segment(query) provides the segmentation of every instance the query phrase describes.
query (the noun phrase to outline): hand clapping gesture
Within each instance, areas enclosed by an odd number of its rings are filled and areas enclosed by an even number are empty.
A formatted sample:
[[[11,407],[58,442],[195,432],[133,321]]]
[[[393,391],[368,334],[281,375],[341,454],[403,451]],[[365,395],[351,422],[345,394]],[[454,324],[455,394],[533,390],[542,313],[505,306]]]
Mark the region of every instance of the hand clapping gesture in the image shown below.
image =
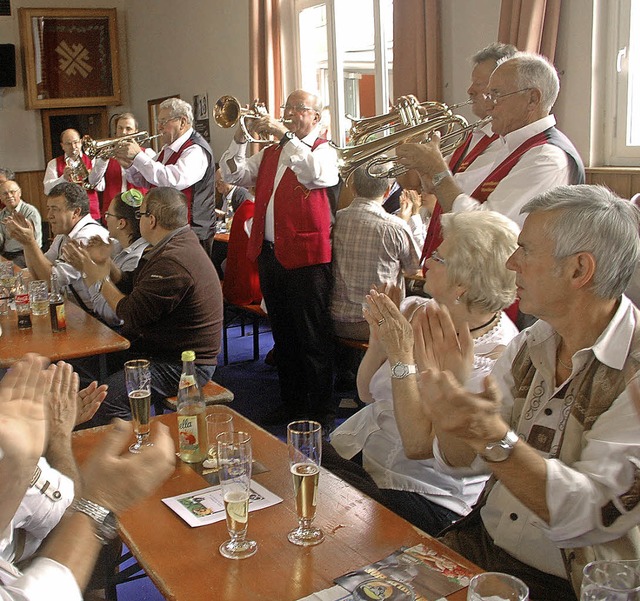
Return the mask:
[[[400,300],[400,290],[395,286],[386,283],[382,293],[373,288],[366,297],[367,305],[363,311],[364,316],[370,327],[370,341],[379,341],[385,351],[387,356],[392,363],[396,360],[400,360],[404,356],[412,354],[413,348],[413,334],[411,326],[401,313],[398,307]]]

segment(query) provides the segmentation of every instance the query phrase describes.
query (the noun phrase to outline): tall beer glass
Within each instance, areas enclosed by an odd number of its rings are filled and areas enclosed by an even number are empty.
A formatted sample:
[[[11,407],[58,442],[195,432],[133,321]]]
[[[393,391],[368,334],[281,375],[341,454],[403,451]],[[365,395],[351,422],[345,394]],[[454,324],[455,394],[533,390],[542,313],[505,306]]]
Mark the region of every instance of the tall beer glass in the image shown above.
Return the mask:
[[[220,545],[219,550],[224,557],[231,559],[242,559],[247,558],[255,554],[257,550],[257,542],[245,539],[248,525],[248,511],[252,466],[252,452],[250,435],[244,432],[223,432],[217,436],[218,446],[217,454],[218,458],[219,478],[222,490],[228,532],[231,538]]]
[[[148,360],[141,359],[128,361],[124,364],[125,380],[132,416],[136,441],[129,448],[130,452],[139,454],[144,446],[152,446],[152,443],[147,440],[150,432],[150,405],[151,385],[150,364]]]
[[[322,448],[322,433],[321,424],[315,421],[303,420],[290,423],[287,428],[287,440],[289,453],[290,469],[292,474],[298,519],[298,527],[288,533],[288,540],[294,544],[304,546],[311,546],[321,543],[324,539],[324,533],[318,528],[312,526],[316,511],[318,485]]]

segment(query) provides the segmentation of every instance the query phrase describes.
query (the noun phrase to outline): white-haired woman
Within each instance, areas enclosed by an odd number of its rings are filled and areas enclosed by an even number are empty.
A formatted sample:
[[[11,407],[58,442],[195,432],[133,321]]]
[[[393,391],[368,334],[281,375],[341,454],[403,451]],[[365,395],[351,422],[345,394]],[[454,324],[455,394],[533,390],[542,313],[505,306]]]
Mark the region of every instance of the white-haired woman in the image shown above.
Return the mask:
[[[428,260],[425,288],[433,300],[408,297],[397,309],[389,295],[373,291],[367,298],[368,308],[364,311],[371,330],[369,347],[358,372],[358,391],[362,400],[371,403],[341,425],[332,435],[331,446],[323,456],[324,465],[433,536],[469,511],[483,488],[486,478],[479,466],[471,466],[464,476],[453,476],[434,469],[432,425],[420,402],[414,365],[418,373],[437,359],[437,349],[425,348],[422,328],[429,328],[429,318],[434,316],[434,301],[449,310],[456,328],[474,354],[473,372],[466,384],[476,390],[504,348],[517,333],[517,329],[503,311],[515,298],[515,275],[506,269],[505,263],[517,246],[518,227],[509,219],[495,212],[448,213],[442,217],[443,242]],[[362,464],[358,465],[361,452]]]

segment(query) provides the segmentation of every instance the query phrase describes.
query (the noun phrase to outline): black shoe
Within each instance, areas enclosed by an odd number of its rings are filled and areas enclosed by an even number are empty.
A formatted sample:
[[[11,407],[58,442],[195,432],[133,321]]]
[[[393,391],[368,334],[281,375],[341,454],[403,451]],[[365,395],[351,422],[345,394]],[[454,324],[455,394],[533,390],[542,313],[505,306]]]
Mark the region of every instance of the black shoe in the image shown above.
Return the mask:
[[[277,365],[275,347],[275,345],[266,355],[264,360],[265,364],[276,367]]]
[[[260,423],[264,425],[271,426],[284,424],[288,424],[289,422],[294,421],[294,417],[291,411],[287,410],[284,406],[281,406],[276,409],[270,412],[260,420]]]

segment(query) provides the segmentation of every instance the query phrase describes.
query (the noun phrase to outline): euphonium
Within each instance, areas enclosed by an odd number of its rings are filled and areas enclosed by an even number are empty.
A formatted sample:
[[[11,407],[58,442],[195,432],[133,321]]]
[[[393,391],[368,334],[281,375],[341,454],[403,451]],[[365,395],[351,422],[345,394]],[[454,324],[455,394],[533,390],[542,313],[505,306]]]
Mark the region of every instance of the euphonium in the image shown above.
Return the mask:
[[[106,160],[114,157],[118,149],[126,142],[133,141],[140,145],[161,136],[162,134],[151,136],[145,131],[134,133],[117,138],[100,140],[93,140],[90,136],[86,135],[82,138],[83,147],[84,151],[89,157],[94,158],[98,157]]]
[[[88,183],[89,171],[83,161],[80,153],[74,153],[74,156],[65,156],[65,162],[70,171],[70,182],[80,185],[86,189],[91,190],[95,187]]]

